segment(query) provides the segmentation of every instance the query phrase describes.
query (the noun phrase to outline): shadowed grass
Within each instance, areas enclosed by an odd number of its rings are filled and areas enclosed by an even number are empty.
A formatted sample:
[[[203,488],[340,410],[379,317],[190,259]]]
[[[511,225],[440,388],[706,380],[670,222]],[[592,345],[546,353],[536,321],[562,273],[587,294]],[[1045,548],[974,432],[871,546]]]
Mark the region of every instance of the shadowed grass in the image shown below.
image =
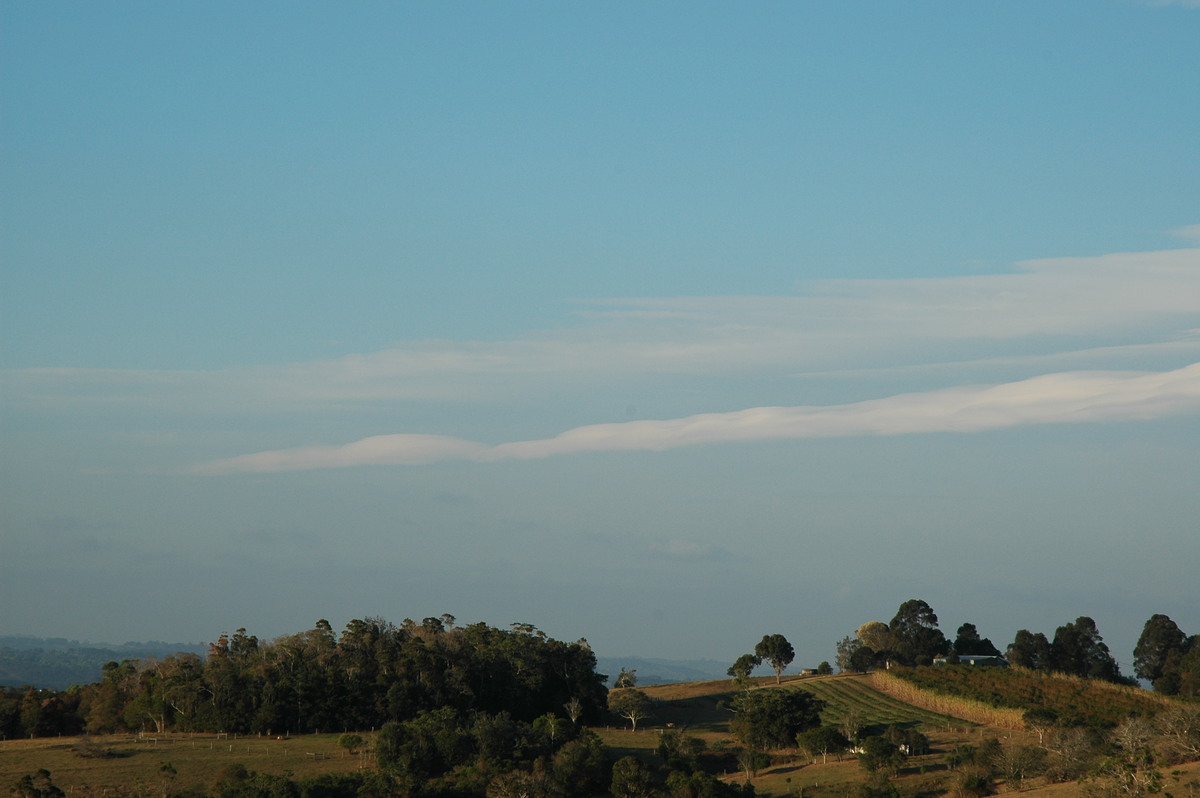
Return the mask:
[[[274,774],[290,773],[299,780],[325,773],[355,771],[368,763],[362,754],[350,754],[336,744],[339,735],[310,735],[280,739],[260,737],[218,738],[214,735],[165,734],[143,739],[128,735],[25,739],[0,742],[0,790],[7,791],[19,778],[43,768],[51,772],[55,784],[70,793],[88,788],[98,795],[106,789],[160,794],[163,780],[162,766],[169,763],[177,772],[171,782],[172,792],[196,784],[210,790],[228,768],[239,763],[250,770]]]

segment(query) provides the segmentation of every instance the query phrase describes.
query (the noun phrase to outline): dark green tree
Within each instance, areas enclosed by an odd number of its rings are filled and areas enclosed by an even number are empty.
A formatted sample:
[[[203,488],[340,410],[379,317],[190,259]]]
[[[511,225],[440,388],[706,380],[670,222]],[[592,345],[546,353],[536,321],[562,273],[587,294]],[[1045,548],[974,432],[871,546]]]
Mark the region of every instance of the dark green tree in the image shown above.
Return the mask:
[[[794,649],[788,640],[781,634],[765,635],[755,648],[754,654],[759,660],[768,662],[775,672],[777,685],[781,680],[781,674],[794,659]]]
[[[592,796],[604,794],[609,782],[607,750],[598,735],[586,729],[580,733],[579,737],[564,744],[554,755],[552,766],[553,778],[562,796]]]
[[[964,622],[957,631],[956,638],[952,647],[954,653],[960,655],[972,654],[977,655],[1000,656],[1000,652],[989,639],[980,636],[974,624]]]
[[[820,725],[820,712],[824,704],[810,693],[801,690],[773,688],[742,692],[731,701],[730,707],[735,713],[729,728],[745,745],[754,750],[766,750],[794,746],[797,734],[808,729]]]
[[[749,687],[749,676],[762,662],[761,657],[751,654],[741,654],[727,671],[727,675],[731,676],[740,687]]]
[[[866,646],[861,645],[855,648],[849,659],[847,670],[857,672],[865,672],[870,670],[875,666],[878,654],[870,648]]]
[[[706,747],[706,743],[700,738],[688,736],[674,730],[665,730],[660,737],[659,744],[656,748],[656,754],[662,759],[665,766],[672,770],[691,772],[698,769],[699,757]]]
[[[626,756],[616,761],[613,765],[610,791],[613,798],[645,798],[653,793],[653,786],[652,775],[648,767],[634,756]]]
[[[635,733],[639,721],[651,716],[653,711],[653,704],[651,700],[643,691],[632,688],[621,689],[610,692],[608,704],[610,711],[631,723],[632,729]]]
[[[1164,669],[1173,653],[1184,651],[1187,645],[1187,637],[1172,619],[1162,614],[1155,614],[1145,624],[1134,651],[1134,672],[1137,677],[1152,683],[1157,691],[1161,691],[1157,684],[1164,674]]]
[[[36,773],[22,777],[11,787],[11,793],[18,798],[61,798],[65,795],[64,791],[53,783],[50,772],[42,767]]]
[[[1090,617],[1081,616],[1074,622],[1058,627],[1050,647],[1051,668],[1056,671],[1096,679],[1114,682],[1124,682],[1119,672],[1119,667],[1099,633],[1094,621]]]
[[[949,649],[949,644],[942,632],[938,628],[938,618],[931,608],[924,600],[910,599],[901,604],[888,627],[898,640],[897,653],[905,664],[928,665],[934,657],[945,655]]]
[[[1051,666],[1051,658],[1050,643],[1043,633],[1033,633],[1022,628],[1017,632],[1013,642],[1008,647],[1006,657],[1010,664],[1035,670],[1048,670]]]
[[[862,751],[859,755],[859,761],[862,767],[869,772],[882,771],[893,773],[897,772],[903,762],[903,756],[897,744],[888,740],[882,736],[873,736],[865,739],[861,744]]]

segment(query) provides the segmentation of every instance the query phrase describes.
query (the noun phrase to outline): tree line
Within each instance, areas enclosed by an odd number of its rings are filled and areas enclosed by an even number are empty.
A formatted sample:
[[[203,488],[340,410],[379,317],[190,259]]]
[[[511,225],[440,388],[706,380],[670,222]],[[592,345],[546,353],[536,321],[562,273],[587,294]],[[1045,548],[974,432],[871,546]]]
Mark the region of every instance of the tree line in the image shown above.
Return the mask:
[[[989,639],[981,636],[973,623],[962,623],[952,641],[938,627],[938,617],[926,601],[911,598],[901,604],[891,622],[869,621],[836,644],[836,663],[841,671],[863,671],[895,665],[912,666],[930,665],[937,659],[953,665],[963,656],[1004,658],[1005,663],[1038,671],[1058,673],[1135,686],[1137,678],[1149,682],[1155,692],[1173,696],[1200,697],[1200,634],[1187,635],[1167,615],[1155,614],[1146,623],[1134,651],[1134,678],[1123,675],[1092,618],[1083,616],[1057,627],[1052,637],[1021,628],[1003,653]]]
[[[569,643],[552,639],[528,623],[501,630],[481,623],[458,627],[449,614],[417,622],[407,619],[398,626],[380,618],[355,619],[339,635],[322,619],[311,630],[265,642],[241,629],[210,644],[206,656],[184,653],[158,659],[127,660],[105,664],[100,681],[62,691],[6,690],[0,698],[0,731],[6,738],[84,733],[192,731],[283,735],[322,731],[365,730],[414,719],[424,712],[445,709],[460,713],[508,714],[514,721],[529,723],[548,713],[562,715],[568,704],[579,722],[598,721],[606,709],[605,676],[595,672],[596,658],[585,640]]]

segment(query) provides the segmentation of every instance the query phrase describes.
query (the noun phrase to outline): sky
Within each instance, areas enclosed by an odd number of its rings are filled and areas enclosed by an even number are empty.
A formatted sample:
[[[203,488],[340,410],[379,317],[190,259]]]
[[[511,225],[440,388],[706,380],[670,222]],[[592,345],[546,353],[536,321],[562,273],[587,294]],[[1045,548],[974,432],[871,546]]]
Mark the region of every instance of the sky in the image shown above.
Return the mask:
[[[679,2],[41,3],[0,0],[0,633],[105,640],[207,641],[242,626],[263,639],[373,615],[395,621],[451,613],[462,623],[531,623],[560,640],[588,639],[599,655],[732,661],[766,634],[785,634],[804,668],[834,658],[836,642],[870,619],[888,621],[907,598],[927,600],[949,636],[966,621],[1003,648],[1020,628],[1045,633],[1087,614],[1128,672],[1141,626],[1157,612],[1200,634],[1200,13],[1199,2]]]

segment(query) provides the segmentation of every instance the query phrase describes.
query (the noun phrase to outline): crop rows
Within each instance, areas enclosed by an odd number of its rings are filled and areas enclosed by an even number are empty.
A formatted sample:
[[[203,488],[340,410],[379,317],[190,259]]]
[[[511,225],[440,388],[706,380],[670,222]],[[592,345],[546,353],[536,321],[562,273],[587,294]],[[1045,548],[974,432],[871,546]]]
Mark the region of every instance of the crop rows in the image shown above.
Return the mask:
[[[872,675],[872,683],[876,688],[901,701],[935,712],[948,714],[977,723],[1011,729],[1020,729],[1024,727],[1022,710],[1000,707],[958,695],[947,695],[923,688],[889,671],[874,671]]]
[[[913,670],[876,675],[877,685],[891,694],[909,700],[906,690],[916,690],[928,695],[923,705],[929,706],[935,695],[941,706],[954,706],[953,702],[961,702],[964,707],[976,704],[1020,718],[1024,710],[1041,707],[1052,709],[1065,722],[1113,726],[1132,714],[1152,717],[1169,701],[1143,690],[1074,677],[1041,673],[1017,668],[927,667]],[[1012,720],[1009,727],[1022,728],[1022,721]]]
[[[851,710],[857,711],[867,725],[882,725],[915,723],[941,727],[952,725],[961,725],[962,721],[957,718],[931,711],[897,700],[875,689],[861,678],[842,678],[806,681],[798,686],[826,702],[826,707],[821,716],[826,723],[840,723],[845,714]]]

